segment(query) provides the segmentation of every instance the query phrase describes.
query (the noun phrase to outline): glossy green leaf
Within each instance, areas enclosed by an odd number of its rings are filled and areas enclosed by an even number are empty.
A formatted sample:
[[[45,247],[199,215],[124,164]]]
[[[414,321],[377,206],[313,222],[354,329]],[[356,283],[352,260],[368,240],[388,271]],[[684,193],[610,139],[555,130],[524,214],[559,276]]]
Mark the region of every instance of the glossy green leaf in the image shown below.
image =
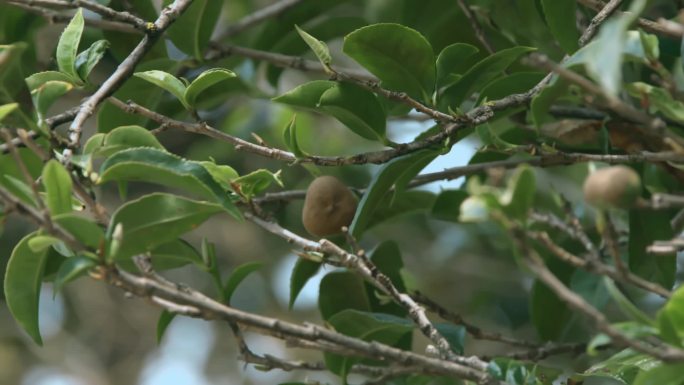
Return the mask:
[[[48,81],[37,88],[31,91],[32,100],[40,119],[44,119],[49,109],[57,99],[73,89],[73,85],[74,84],[60,81]]]
[[[68,258],[62,263],[55,279],[53,289],[55,294],[59,292],[63,287],[66,284],[86,274],[91,269],[97,265],[97,261],[90,257],[83,255],[76,255],[76,256]]]
[[[32,189],[25,183],[23,179],[17,178],[11,175],[6,174],[0,176],[0,185],[2,185],[16,197],[21,200],[21,201],[34,207],[37,207],[37,204],[35,200],[35,196]]]
[[[680,364],[664,364],[661,366],[656,367],[647,371],[643,371],[638,374],[634,382],[634,385],[681,385],[684,381],[684,364],[678,363]]]
[[[398,244],[393,241],[384,241],[374,249],[370,256],[371,260],[378,270],[390,280],[399,292],[406,292],[406,287],[401,272],[404,266],[400,250]],[[406,309],[388,299],[382,300],[381,298],[387,295],[379,293],[375,287],[369,283],[365,283],[369,301],[371,305],[371,309],[375,312],[395,315],[401,317],[406,315]]]
[[[323,277],[320,284],[318,304],[321,315],[324,320],[328,320],[334,315],[344,310],[352,309],[362,311],[370,311],[371,309],[369,301],[367,297],[363,279],[356,274],[349,272],[338,271],[329,273]]]
[[[576,26],[576,19],[572,16],[576,14],[576,0],[542,0],[541,3],[546,21],[549,28],[558,43],[565,52],[571,54],[579,48],[578,40],[580,36],[579,32]]]
[[[105,54],[109,46],[109,42],[105,40],[99,40],[91,44],[91,45],[88,49],[78,54],[75,60],[75,67],[79,77],[83,82],[87,81],[89,75]]]
[[[478,105],[486,101],[490,101],[500,99],[513,93],[523,93],[534,87],[536,85],[544,78],[545,74],[537,72],[517,72],[507,76],[494,80],[488,84],[479,92],[477,104]],[[517,109],[509,109],[515,112]]]
[[[76,69],[76,56],[81,37],[84,27],[84,20],[82,10],[80,7],[61,35],[56,50],[56,58],[58,67],[60,71],[72,77],[75,82],[80,78]]]
[[[624,349],[607,359],[592,366],[584,372],[584,376],[594,376],[610,378],[621,382],[626,385],[633,385],[635,377],[642,371],[648,371],[661,365],[661,361],[655,358],[649,356],[642,353],[636,352],[631,349]]]
[[[147,252],[164,243],[172,241],[181,235],[195,228],[212,216],[222,211],[221,206],[207,202],[197,201],[165,193],[154,193],[123,204],[113,215],[106,234],[107,240],[111,242],[117,227],[122,228],[120,246],[109,256],[109,260],[124,259],[134,255]]]
[[[15,247],[7,264],[4,282],[4,294],[7,305],[13,317],[38,345],[42,345],[42,340],[40,335],[38,317],[38,308],[41,285],[48,251],[34,252],[29,247],[28,243],[37,233],[32,233],[23,238]]]
[[[379,313],[372,313],[350,309],[341,312],[328,319],[328,322],[337,332],[366,341],[375,341],[386,344],[391,346],[396,344],[412,332],[413,327],[410,321],[391,315]],[[361,361],[361,358],[339,356],[337,355],[326,353],[325,358],[326,365],[329,370],[345,379],[348,371],[354,363]],[[370,361],[377,365],[378,361]]]
[[[306,155],[301,149],[298,142],[297,135],[296,115],[294,115],[292,119],[288,124],[285,129],[283,133],[283,140],[290,151],[297,157],[303,157]]]
[[[264,191],[274,183],[275,183],[281,187],[283,187],[280,170],[274,173],[265,169],[260,169],[239,177],[231,181],[235,184],[238,185],[242,194],[248,197],[251,197],[259,194]]]
[[[449,343],[452,350],[455,354],[462,355],[464,354],[465,344],[466,331],[464,327],[459,325],[455,325],[450,323],[435,323],[434,325],[437,330]]]
[[[189,109],[190,107],[185,98],[186,88],[184,83],[173,75],[167,72],[158,70],[149,70],[151,71],[135,72],[134,76],[149,82],[169,92],[177,98],[182,103],[185,108]]]
[[[645,325],[654,326],[655,322],[647,315],[633,304],[620,290],[611,279],[607,277],[603,277],[603,280],[608,292],[625,316],[629,317],[633,320],[644,324]]]
[[[321,96],[319,102],[320,107],[344,124],[358,135],[369,140],[384,141],[385,137],[386,116],[382,106],[374,94],[366,90],[354,85],[346,83],[340,83],[326,90]]]
[[[647,33],[641,30],[638,31],[644,53],[647,58],[652,61],[657,61],[660,55],[659,40],[657,35]]]
[[[13,112],[18,106],[18,104],[16,103],[10,103],[8,104],[0,105],[0,122],[7,116]]]
[[[66,213],[57,215],[52,218],[54,222],[77,239],[81,243],[91,249],[98,250],[101,246],[104,239],[104,232],[102,228],[91,219],[75,213]]]
[[[456,81],[464,73],[470,68],[479,50],[478,48],[472,45],[463,43],[455,43],[446,47],[441,51],[436,60],[436,84],[438,89],[449,85]]]
[[[29,240],[28,245],[32,252],[36,253],[44,251],[48,248],[55,244],[60,242],[60,240],[52,236],[46,235],[36,235]]]
[[[273,101],[298,107],[313,109],[317,108],[322,95],[329,89],[335,87],[337,83],[333,81],[321,80],[317,80],[305,83],[291,90],[284,94],[272,99]]]
[[[231,182],[239,177],[238,173],[232,167],[225,165],[221,165],[217,164],[212,161],[202,161],[197,163],[201,165],[209,172],[214,179],[225,191],[229,191],[232,189]]]
[[[680,346],[683,339],[684,341],[684,286],[678,288],[664,306],[658,311],[658,322],[662,331],[670,331],[666,329],[670,327],[674,328],[674,331],[678,336]]]
[[[468,193],[462,190],[445,190],[438,195],[431,212],[433,217],[441,220],[455,222],[459,222],[461,204],[469,197]]]
[[[263,262],[249,262],[241,265],[235,268],[231,273],[223,288],[223,297],[227,303],[230,303],[230,299],[240,283],[244,281],[250,274],[258,270],[263,266]]]
[[[183,96],[188,105],[195,107],[199,95],[204,91],[212,86],[225,80],[233,78],[237,76],[233,71],[221,68],[213,68],[203,72],[188,85]]]
[[[55,215],[72,212],[72,194],[73,184],[69,172],[55,159],[48,161],[43,170],[42,177],[42,182],[46,192],[46,197],[45,202],[51,214]]]
[[[306,284],[319,270],[322,263],[303,258],[299,258],[293,268],[290,280],[290,288],[289,307],[291,310],[299,294]]]
[[[367,225],[367,229],[371,228],[377,224],[391,220],[403,215],[413,215],[419,212],[429,212],[434,203],[436,198],[435,194],[428,191],[420,190],[410,190],[397,193],[396,191],[391,198],[383,200],[376,208],[369,223]]]
[[[646,248],[656,240],[669,239],[675,236],[670,223],[672,214],[666,211],[630,210],[629,215],[628,261],[630,270],[643,278],[660,283],[664,288],[671,288],[674,284],[676,268],[676,259],[674,254],[655,257],[646,252]]]
[[[175,46],[185,53],[194,56],[196,59],[203,60],[203,52],[207,47],[210,39],[220,15],[224,2],[220,0],[194,0],[190,6],[176,20],[167,30],[167,34]],[[170,4],[173,0],[164,0],[163,3],[165,7]]]
[[[164,148],[150,131],[142,127],[135,125],[129,126],[121,126],[114,129],[102,137],[95,136],[87,142],[85,148],[87,148],[89,153],[93,153],[99,157],[108,157],[116,153],[129,148],[142,147],[147,147],[161,150],[165,150]]]
[[[354,218],[350,226],[350,233],[358,240],[371,221],[374,211],[380,204],[385,197],[387,193],[396,183],[400,179],[404,181],[410,179],[420,171],[408,167],[427,158],[437,156],[434,151],[426,150],[422,150],[392,160],[381,167],[371,181],[368,188],[365,192],[360,201]]]
[[[592,78],[599,84],[606,93],[616,97],[621,88],[622,74],[623,50],[627,40],[627,30],[644,8],[646,4],[646,0],[637,0],[632,2],[629,12],[618,15],[603,24],[593,44],[587,47],[587,55],[585,63],[587,71]]]
[[[161,271],[179,268],[189,265],[199,266],[203,266],[202,258],[196,249],[188,242],[180,238],[178,238],[155,247],[149,253],[152,266],[155,271]],[[117,265],[125,270],[138,273],[139,269],[131,258],[117,261]]]
[[[384,23],[363,27],[351,33],[345,37],[343,51],[367,69],[381,80],[383,87],[396,91],[405,92],[410,96],[426,101],[430,101],[434,89],[436,74],[434,53],[430,44],[425,37],[415,30],[399,24]]]
[[[501,198],[501,203],[506,211],[511,217],[523,220],[527,217],[530,209],[534,206],[536,190],[536,180],[534,172],[530,167],[523,166],[518,168],[509,181],[509,186]]]
[[[142,181],[160,184],[171,187],[175,187],[211,198],[218,202],[232,215],[237,218],[241,218],[241,213],[230,199],[229,195],[213,177],[211,173],[203,166],[197,162],[186,160],[164,151],[151,148],[134,148],[121,151],[108,158],[101,166],[98,183],[105,183],[111,181]]]
[[[628,338],[633,339],[656,338],[658,334],[658,330],[652,326],[646,325],[640,322],[626,321],[627,322],[612,323],[611,326],[616,330]],[[587,346],[587,353],[594,356],[599,353],[598,347],[604,347],[612,342],[612,338],[602,332],[593,337]]]
[[[329,67],[332,61],[332,58],[329,50],[325,42],[319,40],[305,31],[300,28],[299,26],[295,25],[296,31],[304,41],[311,49],[314,53],[318,59],[325,67]]]
[[[444,104],[453,107],[457,107],[464,101],[474,92],[482,88],[501,74],[522,55],[535,50],[535,48],[527,47],[514,47],[501,50],[480,61],[472,67],[460,78],[443,92],[442,97]]]
[[[156,336],[157,344],[160,344],[164,334],[166,330],[176,315],[176,313],[172,313],[166,310],[163,310],[160,315],[157,323]]]
[[[50,81],[57,81],[65,83],[71,84],[75,81],[70,76],[64,73],[55,71],[45,71],[33,74],[26,78],[25,81],[29,90],[33,91],[39,88],[46,83]]]

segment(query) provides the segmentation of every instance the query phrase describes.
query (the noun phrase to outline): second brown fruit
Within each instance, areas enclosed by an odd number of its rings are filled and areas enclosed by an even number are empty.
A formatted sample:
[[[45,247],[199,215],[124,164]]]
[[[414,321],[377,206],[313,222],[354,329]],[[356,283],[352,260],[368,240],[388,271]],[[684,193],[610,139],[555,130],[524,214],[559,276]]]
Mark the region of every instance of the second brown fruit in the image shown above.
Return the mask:
[[[308,187],[306,194],[302,216],[303,225],[308,232],[314,236],[323,237],[340,233],[343,226],[349,226],[354,218],[357,205],[357,199],[348,187],[335,177],[331,176],[322,176],[315,179]]]

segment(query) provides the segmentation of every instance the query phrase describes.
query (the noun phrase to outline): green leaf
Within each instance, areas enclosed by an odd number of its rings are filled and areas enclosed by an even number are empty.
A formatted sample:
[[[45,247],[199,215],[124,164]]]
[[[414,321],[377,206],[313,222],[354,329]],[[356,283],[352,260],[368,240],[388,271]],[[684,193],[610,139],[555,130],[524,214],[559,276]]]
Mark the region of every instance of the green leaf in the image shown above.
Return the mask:
[[[672,239],[675,235],[670,224],[672,213],[665,211],[637,210],[629,210],[629,234],[628,243],[629,267],[631,271],[646,279],[657,282],[666,288],[671,288],[674,284],[676,268],[676,260],[675,255],[660,255],[656,258],[645,251],[655,240]]]
[[[7,305],[13,317],[38,345],[42,345],[42,340],[40,335],[38,317],[38,308],[41,285],[47,254],[47,248],[40,252],[33,252],[29,246],[29,242],[37,233],[31,233],[18,242],[12,253],[7,264],[4,282],[4,294]]]
[[[109,256],[110,260],[124,259],[137,254],[148,252],[162,244],[173,240],[185,233],[194,229],[210,217],[222,211],[221,206],[207,202],[197,201],[165,193],[154,193],[123,204],[113,215],[105,237],[111,242],[117,226],[122,229],[121,240],[117,250]]]
[[[183,159],[161,150],[150,148],[134,148],[121,151],[108,158],[101,166],[98,183],[105,183],[111,181],[128,181],[135,180],[161,184],[166,186],[180,188],[213,199],[222,205],[226,211],[238,219],[242,217],[240,212],[231,200],[228,194],[207,170],[204,166],[196,162]]]
[[[230,304],[230,299],[240,283],[252,273],[258,270],[263,266],[263,262],[249,262],[241,265],[235,268],[230,275],[224,286],[223,291],[223,298],[225,298],[226,303]]]
[[[46,192],[46,197],[45,202],[52,216],[53,215],[67,213],[72,211],[72,190],[73,186],[70,174],[57,160],[53,160],[48,161],[43,170],[42,177],[42,182]]]
[[[416,163],[424,161],[428,158],[433,158],[437,155],[436,152],[429,150],[423,150],[396,158],[384,164],[371,181],[368,188],[365,192],[360,201],[354,218],[350,226],[350,233],[358,240],[371,221],[374,211],[380,204],[385,197],[387,193],[399,180],[406,181],[414,177],[420,170],[409,167]]]
[[[500,202],[507,214],[514,218],[521,220],[525,220],[528,216],[529,210],[534,206],[536,190],[536,180],[534,172],[529,166],[520,166],[516,171],[509,181],[508,188],[501,197]]]
[[[578,40],[580,36],[576,26],[576,19],[572,16],[576,14],[576,0],[542,0],[541,2],[547,24],[551,32],[561,47],[566,53],[571,54],[579,48]]]
[[[504,77],[492,81],[479,92],[478,100],[476,104],[478,105],[486,101],[500,99],[513,93],[524,93],[539,83],[545,76],[545,74],[537,72],[516,72]],[[516,109],[511,108],[514,113]]]
[[[160,315],[157,325],[156,339],[158,344],[160,344],[164,334],[169,325],[175,317],[177,313],[172,313],[166,310],[163,310]]]
[[[413,326],[409,320],[386,314],[351,310],[345,310],[331,317],[328,322],[337,332],[366,341],[375,341],[393,346],[397,345],[411,333]],[[326,353],[325,358],[326,365],[329,370],[345,379],[348,372],[352,365],[363,360],[354,357],[347,357]],[[364,360],[365,363],[379,365],[379,361],[374,361]]]
[[[458,80],[461,74],[465,73],[471,66],[476,54],[480,51],[478,48],[472,45],[463,43],[456,43],[448,46],[443,49],[438,56],[436,62],[436,84],[438,89],[449,85]]]
[[[302,258],[299,258],[293,268],[290,280],[290,290],[289,307],[291,310],[299,294],[308,281],[318,272],[321,265],[321,263]]]
[[[167,72],[158,70],[149,70],[151,71],[138,72],[134,73],[134,76],[149,82],[169,92],[177,98],[187,110],[191,108],[185,98],[186,88],[184,83],[173,75]]]
[[[344,124],[358,135],[369,140],[384,141],[385,137],[386,116],[383,107],[373,93],[352,84],[344,83],[339,83],[336,85],[326,90],[320,97],[319,104],[323,109]]]
[[[74,213],[64,213],[53,217],[52,220],[62,228],[73,236],[84,245],[93,250],[98,250],[102,245],[104,238],[104,231],[98,224],[84,216]]]
[[[647,371],[652,369],[661,365],[661,361],[645,354],[636,352],[631,349],[625,349],[607,359],[592,366],[584,372],[584,376],[594,376],[610,378],[621,382],[626,385],[633,385],[635,377],[642,371]]]
[[[603,24],[593,44],[587,47],[585,66],[589,74],[602,88],[608,94],[616,97],[621,88],[622,78],[622,72],[623,50],[627,41],[627,30],[644,8],[646,4],[646,0],[638,0],[631,2],[630,11],[614,17]]]
[[[214,179],[225,191],[229,191],[232,189],[231,182],[239,177],[238,173],[232,167],[225,165],[220,165],[215,163],[211,161],[202,161],[197,163],[201,165],[209,172]]]
[[[604,283],[608,292],[625,316],[629,317],[633,320],[644,324],[645,325],[654,326],[655,322],[647,315],[633,304],[620,290],[611,279],[607,277],[603,277]]]
[[[33,91],[39,88],[46,83],[50,81],[56,81],[71,84],[73,85],[74,79],[67,75],[61,72],[53,71],[45,71],[33,74],[26,78],[25,77],[25,81],[29,90]]]
[[[81,7],[79,8],[74,16],[61,35],[56,50],[56,58],[59,70],[68,75],[76,82],[80,78],[75,66],[76,60],[76,56],[79,44],[84,27],[84,20]]]
[[[293,117],[286,127],[283,133],[283,140],[290,151],[298,158],[306,156],[306,155],[300,148],[298,143],[297,136],[296,127],[297,129],[296,120],[296,115],[293,115]]]
[[[266,190],[273,182],[282,187],[284,187],[280,176],[281,172],[280,170],[274,173],[265,169],[260,169],[239,177],[231,181],[235,184],[239,185],[242,194],[248,197],[252,197]]]
[[[0,105],[0,122],[7,116],[11,113],[18,107],[18,103],[10,103],[8,104]]]
[[[186,54],[194,56],[196,59],[203,60],[203,52],[207,47],[210,39],[220,15],[224,2],[220,0],[194,0],[191,5],[187,8],[183,14],[179,16],[166,32],[173,44]],[[172,0],[164,0],[162,5],[167,6],[171,4]]]
[[[681,385],[684,381],[684,364],[678,363],[680,364],[664,364],[661,366],[645,371],[640,372],[637,376],[634,382],[634,385]]]
[[[99,40],[91,44],[89,48],[78,55],[75,60],[75,67],[79,77],[83,82],[87,81],[89,75],[95,66],[97,65],[104,55],[109,47],[109,42],[105,40]]]
[[[303,84],[291,90],[284,94],[274,98],[272,100],[276,102],[309,109],[315,109],[319,106],[319,102],[324,92],[331,88],[335,87],[337,83],[333,81],[321,80],[315,80]]]
[[[659,40],[657,35],[647,33],[640,30],[638,32],[644,53],[647,59],[651,61],[657,61],[660,55]]]
[[[36,235],[29,240],[28,245],[32,252],[37,253],[45,250],[55,244],[60,242],[59,239],[52,236],[46,235]]]
[[[667,302],[659,311],[657,316],[661,331],[672,331],[667,329],[671,327],[677,336],[678,344],[681,345],[681,342],[684,338],[684,286],[680,286],[673,294],[671,298]]]
[[[371,228],[377,224],[390,220],[402,215],[412,214],[423,211],[429,211],[435,202],[436,196],[430,192],[422,190],[407,190],[409,191],[395,192],[392,197],[381,202],[376,208],[366,229]]]
[[[327,68],[331,65],[332,59],[330,52],[325,42],[319,40],[300,28],[299,26],[295,25],[296,30],[297,32],[308,46],[309,46],[323,66]]]
[[[406,287],[401,272],[404,266],[402,259],[401,252],[397,243],[393,241],[383,241],[371,254],[371,260],[381,274],[386,276],[392,282],[399,292],[406,292]],[[406,315],[406,310],[399,305],[388,299],[382,300],[387,295],[377,292],[377,288],[366,282],[365,284],[367,293],[371,308],[374,312],[390,314],[402,317]]]
[[[434,326],[444,338],[448,341],[453,352],[459,355],[464,355],[465,343],[466,331],[463,326],[446,323],[436,323]]]
[[[64,285],[86,274],[91,269],[97,265],[97,261],[92,258],[84,255],[76,255],[76,256],[68,258],[62,264],[59,269],[56,278],[55,278],[53,290],[55,294],[59,292]]]
[[[329,273],[323,277],[320,284],[318,304],[321,315],[324,320],[328,320],[334,315],[344,310],[351,309],[370,312],[371,308],[366,292],[363,279],[351,272],[340,271]]]
[[[469,197],[468,193],[462,190],[445,190],[439,194],[432,208],[432,216],[438,219],[446,221],[457,222],[459,221],[461,204]]]
[[[121,126],[114,129],[105,135],[100,137],[95,136],[88,141],[85,146],[88,150],[88,152],[93,153],[99,157],[108,157],[116,153],[129,148],[142,147],[146,147],[158,149],[163,151],[165,149],[150,131],[140,126],[134,125],[129,126]]]
[[[436,78],[435,61],[434,53],[430,44],[425,37],[415,30],[399,24],[384,23],[376,24],[361,28],[347,35],[344,40],[343,51],[380,79],[383,87],[396,91],[405,92],[410,96],[427,102],[431,100]]]
[[[482,88],[501,74],[522,55],[535,50],[535,48],[527,47],[514,47],[499,51],[480,61],[472,67],[460,78],[452,85],[444,91],[441,98],[445,103],[440,103],[455,109],[474,92]]]
[[[198,96],[205,90],[212,86],[225,80],[233,78],[237,76],[233,71],[221,68],[213,68],[203,72],[189,84],[184,94],[184,99],[190,106],[195,107]]]
[[[530,298],[530,317],[541,339],[551,341],[558,339],[569,322],[572,314],[565,302],[560,299],[557,295],[542,282],[536,278],[532,287]],[[563,283],[568,284],[571,278],[574,269],[570,268],[554,259],[547,261],[549,267],[552,271]]]
[[[37,88],[31,91],[32,100],[39,118],[43,120],[47,114],[48,110],[56,100],[74,88],[73,84],[69,82],[70,83],[59,81],[48,81]]]

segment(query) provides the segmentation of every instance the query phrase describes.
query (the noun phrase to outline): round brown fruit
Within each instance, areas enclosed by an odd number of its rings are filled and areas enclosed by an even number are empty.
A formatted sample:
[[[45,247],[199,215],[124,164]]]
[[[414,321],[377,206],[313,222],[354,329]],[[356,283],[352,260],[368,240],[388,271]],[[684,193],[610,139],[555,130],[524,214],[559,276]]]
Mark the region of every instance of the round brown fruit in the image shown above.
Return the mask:
[[[614,208],[627,209],[633,207],[639,199],[641,195],[641,183],[640,176],[632,169],[625,166],[619,165],[600,169],[589,175],[584,182],[583,191],[586,202],[598,208]]]
[[[349,226],[354,216],[357,205],[357,199],[347,186],[333,176],[322,176],[315,179],[309,186],[306,193],[302,216],[303,225],[308,232],[314,236],[323,237],[340,233],[343,226]]]

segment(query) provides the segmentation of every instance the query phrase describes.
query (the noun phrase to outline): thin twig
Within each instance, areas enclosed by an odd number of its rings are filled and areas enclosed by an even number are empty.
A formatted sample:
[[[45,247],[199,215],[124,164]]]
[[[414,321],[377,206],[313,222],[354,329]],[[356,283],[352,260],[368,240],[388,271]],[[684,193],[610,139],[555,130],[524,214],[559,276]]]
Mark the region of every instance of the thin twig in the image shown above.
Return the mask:
[[[604,21],[607,18],[619,7],[623,0],[610,0],[596,15],[591,21],[589,25],[579,39],[579,45],[584,46],[594,37],[598,30],[598,28]]]
[[[465,2],[465,0],[457,0],[457,2],[462,11],[464,15],[468,20],[478,40],[485,48],[490,54],[494,53],[494,50],[486,37],[478,20],[475,14],[471,11],[469,7]]]

